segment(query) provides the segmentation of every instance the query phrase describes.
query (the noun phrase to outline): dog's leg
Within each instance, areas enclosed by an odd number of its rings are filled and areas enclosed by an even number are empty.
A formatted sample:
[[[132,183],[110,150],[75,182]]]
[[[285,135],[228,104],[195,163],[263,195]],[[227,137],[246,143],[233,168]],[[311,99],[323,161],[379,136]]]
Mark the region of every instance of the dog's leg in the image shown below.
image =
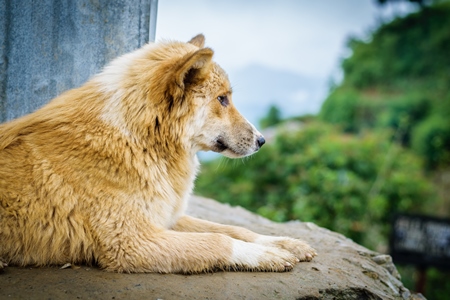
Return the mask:
[[[100,254],[96,256],[99,265],[109,271],[122,272],[148,272],[171,273],[195,273],[218,269],[227,270],[242,270],[283,272],[291,269],[299,260],[289,252],[282,249],[237,240],[223,234],[211,233],[196,233],[178,232],[170,230],[165,230],[150,234],[141,230],[130,230],[126,228],[127,235],[117,232],[111,240],[100,241]]]
[[[276,237],[258,234],[242,227],[218,224],[184,215],[178,220],[173,229],[177,231],[190,232],[211,232],[224,234],[236,239],[266,246],[280,248],[288,251],[295,255],[300,261],[310,261],[313,257],[317,255],[316,251],[306,243],[300,240],[287,237]]]

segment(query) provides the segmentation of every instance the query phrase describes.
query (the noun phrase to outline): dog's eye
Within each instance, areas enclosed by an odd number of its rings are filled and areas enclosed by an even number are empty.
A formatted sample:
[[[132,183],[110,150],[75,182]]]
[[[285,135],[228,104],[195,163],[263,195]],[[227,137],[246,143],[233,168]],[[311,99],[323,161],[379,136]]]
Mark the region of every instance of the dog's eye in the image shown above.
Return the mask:
[[[226,107],[229,103],[228,98],[225,94],[225,96],[218,96],[217,99],[221,104],[221,105]]]

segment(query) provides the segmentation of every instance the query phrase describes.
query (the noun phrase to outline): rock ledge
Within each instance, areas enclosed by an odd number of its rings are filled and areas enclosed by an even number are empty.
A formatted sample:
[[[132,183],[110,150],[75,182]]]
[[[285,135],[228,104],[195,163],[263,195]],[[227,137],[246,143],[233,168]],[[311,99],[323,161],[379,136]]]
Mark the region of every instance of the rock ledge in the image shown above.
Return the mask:
[[[200,197],[192,197],[188,214],[220,223],[242,226],[263,234],[290,236],[308,241],[320,254],[311,262],[304,262],[297,265],[293,271],[284,273],[267,273],[223,272],[194,275],[156,274],[123,274],[109,273],[93,268],[83,266],[74,268],[60,269],[55,267],[43,268],[20,268],[8,267],[0,276],[0,298],[9,298],[20,299],[25,298],[44,299],[76,298],[81,299],[118,299],[124,298],[135,299],[302,299],[307,300],[328,299],[425,299],[420,295],[413,295],[403,285],[390,256],[371,251],[338,234],[312,224],[299,222],[275,223],[247,211],[239,207],[233,207]]]

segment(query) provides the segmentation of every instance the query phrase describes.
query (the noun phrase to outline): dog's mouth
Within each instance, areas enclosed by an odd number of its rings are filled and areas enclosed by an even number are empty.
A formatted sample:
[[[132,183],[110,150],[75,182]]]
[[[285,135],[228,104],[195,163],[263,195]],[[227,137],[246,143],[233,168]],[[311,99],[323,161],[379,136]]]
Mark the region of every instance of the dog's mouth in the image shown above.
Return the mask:
[[[214,141],[214,145],[209,149],[215,152],[220,153],[225,156],[231,158],[238,158],[248,156],[253,154],[258,151],[265,142],[264,136],[260,135],[255,142],[250,138],[242,138],[235,146],[234,144],[230,145],[223,136],[218,136]]]
[[[219,153],[220,153],[225,156],[231,158],[237,158],[245,156],[250,154],[248,154],[233,147],[230,147],[225,141],[223,137],[219,136],[215,141],[212,151]]]
[[[215,143],[213,151],[218,152],[222,152],[228,149],[230,149],[229,148],[224,141],[222,137],[218,137],[215,141]]]

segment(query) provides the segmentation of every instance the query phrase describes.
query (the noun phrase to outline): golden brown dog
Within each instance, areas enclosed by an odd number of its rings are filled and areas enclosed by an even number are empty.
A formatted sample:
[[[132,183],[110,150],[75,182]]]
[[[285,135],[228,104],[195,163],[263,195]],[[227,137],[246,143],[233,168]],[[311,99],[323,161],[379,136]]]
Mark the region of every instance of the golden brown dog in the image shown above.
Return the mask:
[[[230,86],[226,73],[212,60],[213,50],[204,47],[204,35],[197,35],[189,43],[169,42],[149,44],[140,49],[116,59],[99,74],[83,86],[64,93],[36,112],[0,126],[0,245],[1,269],[6,263],[20,266],[74,263],[94,263],[107,270],[121,272],[176,272],[191,273],[219,269],[275,271],[290,270],[297,261],[311,260],[317,253],[304,242],[292,238],[263,236],[242,228],[217,224],[197,219],[184,215],[198,167],[196,153],[200,150],[213,150],[229,157],[241,157],[254,154],[264,142],[263,136],[233,107]]]

